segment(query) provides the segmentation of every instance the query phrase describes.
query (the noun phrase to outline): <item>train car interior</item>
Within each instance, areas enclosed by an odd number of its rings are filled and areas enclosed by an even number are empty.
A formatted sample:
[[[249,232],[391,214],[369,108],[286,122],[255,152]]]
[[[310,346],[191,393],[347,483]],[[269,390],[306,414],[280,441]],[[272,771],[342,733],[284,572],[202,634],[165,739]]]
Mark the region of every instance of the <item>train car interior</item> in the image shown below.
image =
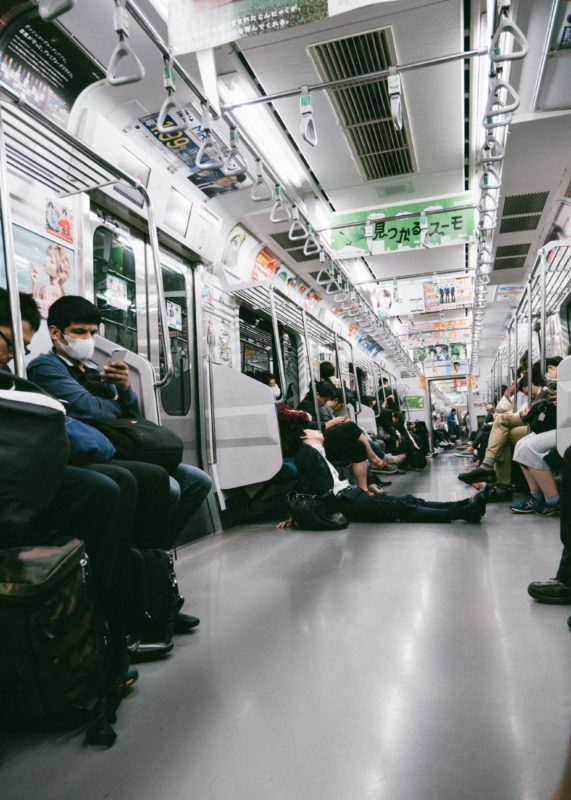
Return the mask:
[[[0,738],[0,793],[5,800],[23,800],[38,793],[47,800],[182,800],[192,796],[213,800],[447,800],[539,800],[571,798],[571,753],[568,784],[554,794],[570,739],[571,699],[571,591],[571,4],[569,0],[103,0],[0,0],[0,482],[8,499],[17,451],[31,447],[26,427],[15,450],[7,444],[18,434],[8,417],[26,378],[59,401],[72,447],[71,419],[105,436],[103,409],[151,437],[171,431],[179,454],[172,470],[154,456],[135,458],[114,441],[110,465],[139,460],[156,469],[157,498],[139,477],[102,478],[119,490],[130,539],[116,548],[106,585],[128,600],[109,611],[100,597],[99,568],[86,536],[87,581],[112,642],[115,609],[127,660],[115,745],[102,755],[83,745],[77,726],[53,730],[25,723],[29,709],[16,686],[32,680],[38,696],[56,679],[26,669],[14,654],[15,616],[32,597],[12,569],[52,544],[0,509],[0,650]],[[146,549],[163,553],[170,601],[186,595],[168,619],[168,636],[144,634],[153,620],[151,565],[137,583]],[[94,330],[60,332],[51,314],[77,296],[90,303]],[[65,462],[65,444],[37,490],[71,468],[94,476],[99,458]],[[68,395],[39,380],[54,362],[75,385]],[[136,537],[157,513],[167,537],[151,548]],[[74,336],[94,340],[87,359],[72,357]],[[192,505],[188,474],[212,488]],[[302,512],[320,513],[322,529],[304,529]],[[76,390],[88,395],[97,413],[76,410]],[[27,535],[16,557],[8,526]],[[51,676],[63,668],[54,655]]]

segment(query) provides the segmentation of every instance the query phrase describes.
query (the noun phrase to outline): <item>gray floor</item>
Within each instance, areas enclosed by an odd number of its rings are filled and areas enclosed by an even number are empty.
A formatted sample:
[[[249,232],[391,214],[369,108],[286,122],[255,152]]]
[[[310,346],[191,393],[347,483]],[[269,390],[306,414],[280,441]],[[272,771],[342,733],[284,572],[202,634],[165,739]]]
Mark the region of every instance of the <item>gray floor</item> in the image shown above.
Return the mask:
[[[142,665],[140,682],[120,708],[117,745],[105,753],[85,749],[78,735],[3,739],[0,796],[5,800],[190,800],[447,800],[548,800],[561,768],[571,720],[571,636],[565,624],[571,608],[536,605],[525,593],[528,581],[552,577],[560,554],[557,520],[514,516],[503,506],[490,506],[483,525],[354,525],[340,533],[278,532],[269,523],[246,526],[192,544],[179,554],[177,570],[192,610],[203,619],[198,632],[177,640],[175,652],[165,663]],[[447,454],[432,462],[425,473],[394,478],[394,493],[411,491],[430,499],[457,499],[472,493],[455,478],[467,462]]]

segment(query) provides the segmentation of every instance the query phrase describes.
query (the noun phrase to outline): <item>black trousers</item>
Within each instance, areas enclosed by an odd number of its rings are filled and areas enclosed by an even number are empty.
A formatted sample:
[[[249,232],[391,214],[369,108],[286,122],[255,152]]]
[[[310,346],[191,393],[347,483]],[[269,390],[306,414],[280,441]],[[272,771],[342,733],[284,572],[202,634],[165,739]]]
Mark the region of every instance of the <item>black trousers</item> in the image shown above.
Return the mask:
[[[367,451],[364,443],[358,440],[362,433],[361,429],[354,422],[345,422],[345,423],[334,426],[324,431],[324,447],[328,461],[336,462],[358,463],[367,460]]]
[[[359,489],[350,488],[345,490],[336,496],[338,510],[350,521],[361,522],[389,522],[402,521],[424,523],[439,523],[452,521],[450,511],[459,507],[459,502],[441,502],[424,500],[411,495],[395,496],[375,495],[371,496]]]
[[[108,477],[119,486],[121,493],[121,524],[131,532],[129,546],[133,544],[141,548],[154,548],[169,549],[172,543],[168,520],[169,498],[170,491],[169,476],[165,469],[157,465],[140,462],[123,460],[113,460],[107,463],[86,465],[84,468]]]
[[[560,527],[560,535],[563,546],[563,551],[556,577],[558,580],[566,584],[571,585],[571,446],[564,453],[563,480],[562,491],[560,492],[561,502]]]

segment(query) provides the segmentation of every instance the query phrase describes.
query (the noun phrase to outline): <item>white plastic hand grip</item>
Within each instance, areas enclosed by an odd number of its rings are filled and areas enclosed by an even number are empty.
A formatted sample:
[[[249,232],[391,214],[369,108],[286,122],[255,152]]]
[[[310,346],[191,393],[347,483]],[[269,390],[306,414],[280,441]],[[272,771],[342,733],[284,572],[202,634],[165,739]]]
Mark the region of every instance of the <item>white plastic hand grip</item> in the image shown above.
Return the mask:
[[[113,86],[120,86],[138,82],[142,80],[146,74],[142,63],[137,56],[128,45],[126,40],[120,39],[111,55],[107,68],[107,79],[109,84]],[[122,76],[118,74],[118,70],[119,64],[129,58],[133,60],[134,64],[134,71]]]
[[[62,15],[70,10],[74,7],[76,0],[39,0],[38,11],[41,18],[45,21],[50,21]]]

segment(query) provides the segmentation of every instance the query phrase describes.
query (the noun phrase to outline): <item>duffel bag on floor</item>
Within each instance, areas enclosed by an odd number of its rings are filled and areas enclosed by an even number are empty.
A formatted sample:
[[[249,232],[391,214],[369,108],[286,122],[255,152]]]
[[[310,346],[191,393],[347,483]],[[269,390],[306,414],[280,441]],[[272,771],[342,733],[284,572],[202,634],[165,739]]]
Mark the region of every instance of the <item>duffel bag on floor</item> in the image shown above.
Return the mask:
[[[117,668],[109,640],[95,607],[88,574],[88,562],[83,543],[75,539],[60,546],[27,547],[0,549],[0,719],[4,723],[27,731],[93,723],[109,711],[109,703],[119,701],[111,696],[117,683]]]

